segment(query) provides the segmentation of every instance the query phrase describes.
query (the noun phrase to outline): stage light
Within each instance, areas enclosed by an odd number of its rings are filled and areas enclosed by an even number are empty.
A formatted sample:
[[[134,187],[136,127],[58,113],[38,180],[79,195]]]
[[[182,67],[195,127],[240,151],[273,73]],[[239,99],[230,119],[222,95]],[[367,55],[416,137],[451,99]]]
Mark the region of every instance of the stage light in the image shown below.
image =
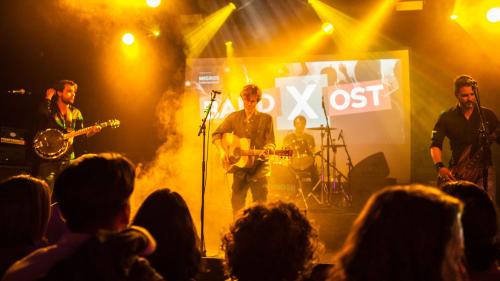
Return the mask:
[[[225,42],[226,52],[226,56],[228,59],[232,59],[234,57],[234,53],[233,42],[231,41],[227,41]]]
[[[500,7],[494,7],[496,8],[492,8],[487,11],[486,16],[487,20],[492,23],[495,23],[500,21]]]
[[[231,14],[237,7],[232,3],[230,3],[222,8],[216,11],[204,19],[199,25],[188,31],[185,35],[187,45],[188,49],[188,57],[193,58],[197,57],[201,54],[204,49],[219,30]]]
[[[327,22],[326,22],[322,24],[322,29],[324,33],[328,34],[332,34],[334,32],[334,28],[332,24]]]
[[[127,45],[131,45],[135,42],[135,38],[133,34],[131,33],[125,33],[122,37],[122,42]]]
[[[452,19],[453,21],[458,19],[458,15],[456,14],[452,14],[450,17],[451,21]]]
[[[154,8],[158,7],[161,3],[161,0],[146,0],[147,5],[150,7]]]
[[[160,30],[153,30],[152,33],[154,36],[155,37],[159,37],[161,33],[160,34]]]

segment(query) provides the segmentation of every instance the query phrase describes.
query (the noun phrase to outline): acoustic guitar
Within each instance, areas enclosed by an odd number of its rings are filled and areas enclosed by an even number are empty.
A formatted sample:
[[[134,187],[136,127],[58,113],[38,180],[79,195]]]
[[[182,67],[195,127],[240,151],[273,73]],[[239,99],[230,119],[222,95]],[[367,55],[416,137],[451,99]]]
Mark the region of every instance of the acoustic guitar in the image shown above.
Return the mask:
[[[226,154],[226,159],[222,163],[223,168],[228,172],[233,172],[234,167],[245,168],[252,167],[256,158],[263,157],[265,158],[273,155],[281,157],[291,157],[293,154],[293,150],[289,149],[250,149],[250,139],[244,138],[240,138],[234,134],[228,133],[224,133],[221,140],[222,147]]]

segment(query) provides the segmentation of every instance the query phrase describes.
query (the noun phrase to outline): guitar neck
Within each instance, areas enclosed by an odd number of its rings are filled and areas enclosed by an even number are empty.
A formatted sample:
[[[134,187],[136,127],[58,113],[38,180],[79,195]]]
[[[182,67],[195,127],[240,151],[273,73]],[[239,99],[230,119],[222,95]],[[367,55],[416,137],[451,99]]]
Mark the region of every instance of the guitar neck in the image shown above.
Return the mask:
[[[264,153],[265,152],[267,152],[268,155],[273,155],[278,154],[284,151],[285,150],[274,150],[256,149],[250,149],[248,150],[242,150],[241,153],[242,156],[258,156]]]
[[[88,127],[75,131],[64,134],[64,139],[67,139],[74,138],[74,137],[86,134],[92,130],[93,126],[89,127]],[[102,123],[98,125],[102,127],[100,128],[103,128],[107,126],[106,123]]]

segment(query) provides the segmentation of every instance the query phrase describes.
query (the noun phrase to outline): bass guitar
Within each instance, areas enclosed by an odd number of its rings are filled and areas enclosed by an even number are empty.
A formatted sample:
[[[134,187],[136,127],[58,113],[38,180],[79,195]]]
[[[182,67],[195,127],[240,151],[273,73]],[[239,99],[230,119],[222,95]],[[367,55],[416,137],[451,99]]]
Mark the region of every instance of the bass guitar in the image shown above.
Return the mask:
[[[69,147],[71,140],[75,137],[86,134],[91,131],[94,126],[87,127],[82,129],[67,133],[64,133],[57,129],[47,129],[36,134],[36,135],[33,141],[33,147],[36,154],[40,157],[44,159],[56,159],[60,157],[66,153]],[[108,127],[115,128],[119,127],[120,121],[116,119],[112,119],[102,123],[96,124],[102,128]]]
[[[293,150],[289,149],[250,149],[250,140],[246,138],[240,138],[233,134],[227,133],[223,134],[221,142],[222,146],[226,154],[226,159],[224,159],[222,165],[226,172],[232,172],[234,167],[245,168],[251,167],[255,160],[255,158],[264,156],[267,157],[272,155],[282,157],[291,157],[293,154]]]
[[[455,179],[456,180],[464,180],[472,182],[476,182],[482,177],[484,168],[483,155],[484,154],[483,147],[480,147],[472,156],[471,153],[472,145],[468,145],[464,151],[461,155],[456,165],[450,169],[451,172]],[[441,186],[450,180],[449,178],[445,178],[441,176],[438,176],[437,183],[438,186]]]

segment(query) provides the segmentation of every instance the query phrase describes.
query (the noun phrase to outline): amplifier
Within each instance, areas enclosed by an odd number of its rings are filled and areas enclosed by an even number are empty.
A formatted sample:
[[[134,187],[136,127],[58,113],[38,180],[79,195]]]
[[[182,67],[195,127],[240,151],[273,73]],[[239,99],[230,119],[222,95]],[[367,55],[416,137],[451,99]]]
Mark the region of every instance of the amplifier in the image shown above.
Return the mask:
[[[7,127],[2,126],[1,128],[0,126],[0,143],[3,144],[10,144],[24,146],[27,142],[26,143],[27,130],[23,129]]]
[[[27,159],[26,154],[27,150],[26,146],[7,144],[0,144],[0,164],[10,164],[23,165],[25,164]]]

